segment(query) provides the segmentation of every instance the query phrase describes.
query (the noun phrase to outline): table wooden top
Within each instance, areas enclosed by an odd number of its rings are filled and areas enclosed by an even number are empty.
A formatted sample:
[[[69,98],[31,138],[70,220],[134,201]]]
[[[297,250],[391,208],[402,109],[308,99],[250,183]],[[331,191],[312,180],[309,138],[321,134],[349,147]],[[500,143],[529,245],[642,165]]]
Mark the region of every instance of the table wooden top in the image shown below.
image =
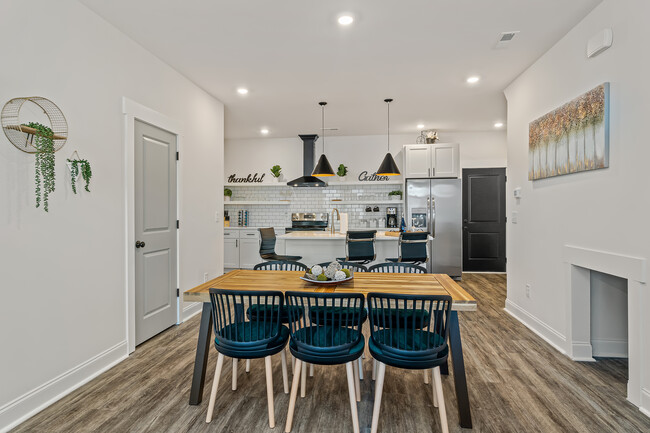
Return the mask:
[[[353,279],[338,285],[322,286],[302,280],[298,277],[305,275],[303,271],[234,270],[198,286],[183,293],[183,300],[187,302],[209,302],[209,288],[215,288],[237,290],[275,290],[283,292],[290,291],[299,291],[341,293],[361,293],[365,295],[371,292],[403,294],[438,295],[449,295],[453,298],[452,309],[459,311],[475,311],[477,307],[477,301],[446,274],[417,274],[356,272]]]

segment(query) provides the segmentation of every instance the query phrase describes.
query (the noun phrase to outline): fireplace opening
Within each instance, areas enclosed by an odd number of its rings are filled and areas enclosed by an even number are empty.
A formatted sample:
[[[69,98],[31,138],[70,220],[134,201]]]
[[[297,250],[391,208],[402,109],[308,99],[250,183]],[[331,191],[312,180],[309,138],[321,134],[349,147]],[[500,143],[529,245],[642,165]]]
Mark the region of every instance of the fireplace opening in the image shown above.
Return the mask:
[[[590,333],[593,358],[628,358],[628,283],[626,279],[593,270],[590,271]]]

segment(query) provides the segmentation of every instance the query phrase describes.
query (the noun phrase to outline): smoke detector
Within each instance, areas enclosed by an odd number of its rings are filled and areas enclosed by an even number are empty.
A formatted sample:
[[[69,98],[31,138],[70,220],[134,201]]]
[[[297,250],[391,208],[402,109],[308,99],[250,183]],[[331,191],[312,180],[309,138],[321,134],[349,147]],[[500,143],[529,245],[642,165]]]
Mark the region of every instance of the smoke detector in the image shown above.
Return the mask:
[[[497,43],[495,48],[506,48],[509,44],[515,37],[520,31],[507,31],[509,32],[504,32],[500,33]]]

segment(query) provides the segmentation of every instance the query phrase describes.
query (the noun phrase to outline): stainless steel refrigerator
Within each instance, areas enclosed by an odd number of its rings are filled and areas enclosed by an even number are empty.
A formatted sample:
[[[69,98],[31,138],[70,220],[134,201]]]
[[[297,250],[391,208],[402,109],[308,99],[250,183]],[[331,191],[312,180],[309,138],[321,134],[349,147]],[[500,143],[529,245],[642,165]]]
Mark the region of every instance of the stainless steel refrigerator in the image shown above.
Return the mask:
[[[429,244],[429,260],[427,264],[427,272],[448,274],[453,278],[460,278],[462,273],[462,194],[461,179],[408,179],[406,183],[406,209],[405,222],[407,230],[428,231],[434,239]]]

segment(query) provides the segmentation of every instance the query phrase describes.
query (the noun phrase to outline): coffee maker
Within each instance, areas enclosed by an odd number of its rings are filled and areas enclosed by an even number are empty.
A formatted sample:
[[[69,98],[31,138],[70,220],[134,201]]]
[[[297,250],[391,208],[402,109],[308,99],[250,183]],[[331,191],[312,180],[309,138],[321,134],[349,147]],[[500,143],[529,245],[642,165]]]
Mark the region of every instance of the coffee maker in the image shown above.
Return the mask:
[[[386,224],[387,228],[397,228],[398,226],[397,208],[395,207],[387,207]]]

